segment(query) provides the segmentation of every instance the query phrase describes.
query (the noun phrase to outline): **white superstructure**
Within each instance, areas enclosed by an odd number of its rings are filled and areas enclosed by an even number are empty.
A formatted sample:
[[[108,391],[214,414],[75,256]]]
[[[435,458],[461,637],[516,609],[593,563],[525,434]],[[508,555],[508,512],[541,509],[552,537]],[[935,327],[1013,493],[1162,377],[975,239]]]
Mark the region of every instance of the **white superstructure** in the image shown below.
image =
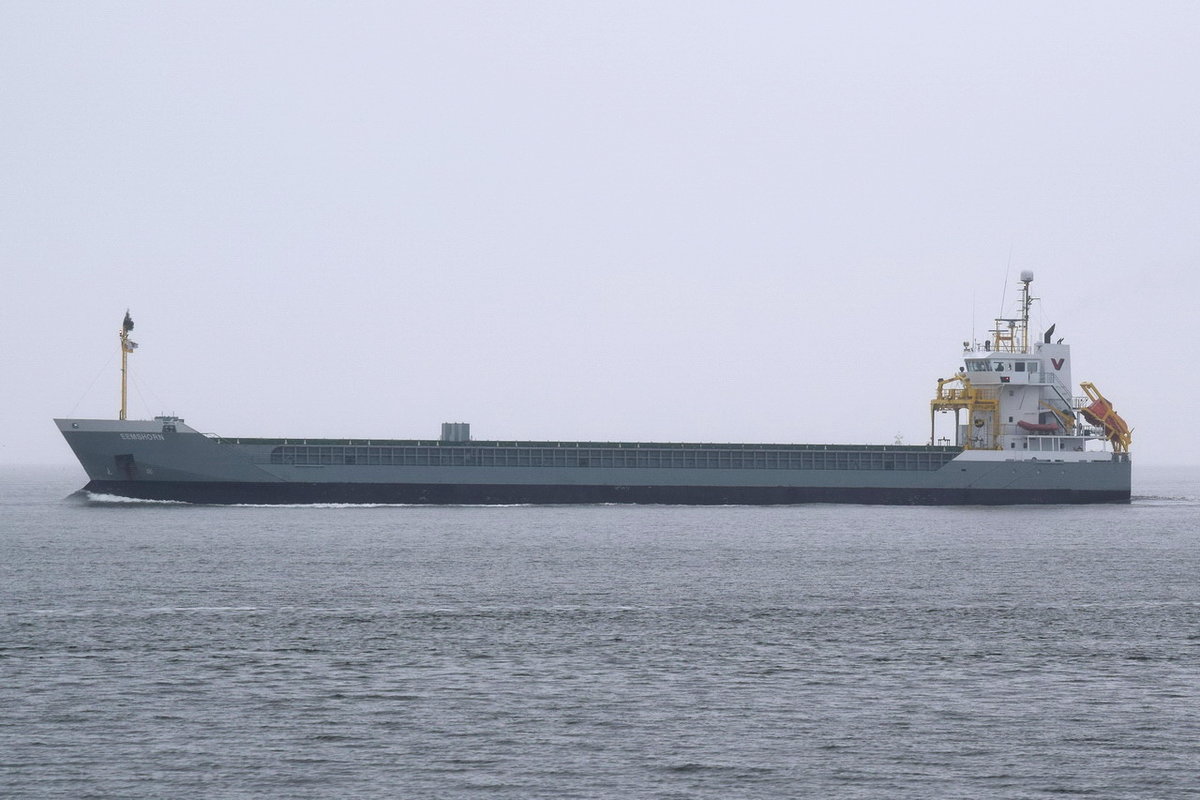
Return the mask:
[[[1070,346],[1053,338],[1054,324],[1037,340],[1030,336],[1029,311],[1034,298],[1030,290],[1034,274],[1028,270],[1021,274],[1020,315],[998,320],[984,343],[964,342],[962,367],[956,377],[939,380],[937,394],[931,405],[932,418],[939,412],[953,412],[955,443],[977,458],[1076,460],[1111,458],[1113,453],[1127,453],[1131,437],[1129,429],[1091,382],[1080,384],[1086,396],[1073,396]],[[931,431],[937,430],[931,419]]]

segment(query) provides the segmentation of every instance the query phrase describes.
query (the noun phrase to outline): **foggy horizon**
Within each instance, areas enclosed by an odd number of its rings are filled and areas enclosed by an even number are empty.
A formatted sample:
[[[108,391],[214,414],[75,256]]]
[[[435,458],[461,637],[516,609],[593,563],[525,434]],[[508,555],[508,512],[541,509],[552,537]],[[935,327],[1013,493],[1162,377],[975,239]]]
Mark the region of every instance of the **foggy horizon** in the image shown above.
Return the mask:
[[[970,5],[635,3],[409,3],[160,5],[156,3],[6,5],[0,9],[5,234],[0,240],[8,302],[1,329],[9,342],[0,465],[75,463],[52,417],[116,418],[120,399],[117,333],[127,307],[133,317],[129,418],[175,413],[197,429],[227,436],[435,439],[443,422],[469,422],[475,439],[925,444],[936,383],[961,367],[962,341],[983,338],[995,317],[1013,315],[1020,271],[1034,271],[1032,337],[1052,325],[1072,348],[1074,382],[1093,381],[1131,426],[1137,465],[1200,465],[1200,434],[1174,411],[1199,393],[1192,331],[1198,278],[1200,8],[1180,2]]]

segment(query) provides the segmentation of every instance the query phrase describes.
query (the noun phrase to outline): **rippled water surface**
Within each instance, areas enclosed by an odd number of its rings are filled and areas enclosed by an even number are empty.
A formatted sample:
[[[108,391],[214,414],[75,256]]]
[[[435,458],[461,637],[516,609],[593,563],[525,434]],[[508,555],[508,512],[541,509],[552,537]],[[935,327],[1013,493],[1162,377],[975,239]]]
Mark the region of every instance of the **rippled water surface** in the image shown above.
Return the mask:
[[[0,482],[0,795],[23,797],[775,798],[780,797],[1190,797],[1200,785],[1200,471],[1140,469],[1131,506],[995,508],[784,507],[228,508],[64,500],[84,479],[75,471],[6,471]]]

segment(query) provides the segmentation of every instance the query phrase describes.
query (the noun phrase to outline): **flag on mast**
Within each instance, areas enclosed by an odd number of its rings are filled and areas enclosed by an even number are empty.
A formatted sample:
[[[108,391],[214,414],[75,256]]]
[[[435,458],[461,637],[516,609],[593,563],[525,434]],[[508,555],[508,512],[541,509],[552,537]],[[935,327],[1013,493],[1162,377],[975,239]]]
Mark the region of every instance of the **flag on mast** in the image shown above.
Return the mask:
[[[131,317],[128,308],[123,321],[123,329],[125,333],[132,331],[134,327],[134,323]]]

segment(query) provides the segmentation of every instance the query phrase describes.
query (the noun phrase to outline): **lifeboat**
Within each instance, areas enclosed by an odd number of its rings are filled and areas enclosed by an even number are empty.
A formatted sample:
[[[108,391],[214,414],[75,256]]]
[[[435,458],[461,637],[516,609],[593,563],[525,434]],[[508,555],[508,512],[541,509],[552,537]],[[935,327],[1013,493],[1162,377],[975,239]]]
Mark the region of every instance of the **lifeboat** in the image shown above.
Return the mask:
[[[1094,385],[1088,382],[1081,382],[1081,387],[1092,402],[1088,405],[1081,408],[1080,412],[1088,422],[1103,429],[1107,438],[1117,451],[1127,451],[1131,440],[1131,431],[1127,424],[1115,411],[1110,401],[1105,398]]]
[[[1022,420],[1016,423],[1018,427],[1030,432],[1037,433],[1041,433],[1045,434],[1058,432],[1060,429],[1060,425],[1056,423],[1033,423]]]

